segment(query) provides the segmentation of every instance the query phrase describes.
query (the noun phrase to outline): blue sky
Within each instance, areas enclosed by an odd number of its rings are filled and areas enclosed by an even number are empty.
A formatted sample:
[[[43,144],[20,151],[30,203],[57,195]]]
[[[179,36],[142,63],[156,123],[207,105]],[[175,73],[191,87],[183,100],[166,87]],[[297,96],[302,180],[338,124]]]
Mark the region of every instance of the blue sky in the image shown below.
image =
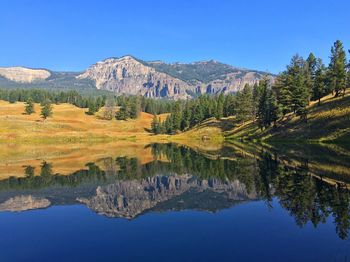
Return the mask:
[[[167,62],[188,62],[213,59],[233,65],[277,73],[283,70],[293,54],[298,53],[306,57],[311,50],[327,62],[331,46],[336,39],[342,40],[346,49],[350,49],[350,0],[317,1],[255,0],[242,1],[226,0],[189,0],[185,1],[165,0],[89,1],[69,0],[45,1],[33,0],[29,1],[1,0],[0,5],[0,66],[9,66],[20,65],[38,68],[48,68],[54,70],[62,70],[81,71],[97,61],[109,57],[115,57],[130,54],[144,60],[163,60]]]

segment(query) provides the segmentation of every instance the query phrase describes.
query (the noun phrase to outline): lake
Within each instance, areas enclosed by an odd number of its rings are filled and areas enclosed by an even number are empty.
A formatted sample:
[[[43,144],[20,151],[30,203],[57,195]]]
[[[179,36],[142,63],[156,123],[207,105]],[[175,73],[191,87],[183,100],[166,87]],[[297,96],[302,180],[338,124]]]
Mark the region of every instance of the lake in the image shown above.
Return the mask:
[[[350,152],[348,147],[337,145],[261,145],[230,143],[215,147],[211,145],[189,146],[170,144],[142,144],[125,142],[116,144],[44,146],[6,145],[0,151],[0,261],[346,261],[350,260],[350,241],[349,237],[350,219]]]

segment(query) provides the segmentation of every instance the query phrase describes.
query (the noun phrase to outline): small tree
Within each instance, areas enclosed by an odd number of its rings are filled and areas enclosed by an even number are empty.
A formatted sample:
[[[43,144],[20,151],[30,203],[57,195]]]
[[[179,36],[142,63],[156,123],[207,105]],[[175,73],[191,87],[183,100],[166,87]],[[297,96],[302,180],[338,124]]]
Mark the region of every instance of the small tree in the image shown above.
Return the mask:
[[[34,104],[32,99],[30,98],[26,101],[25,106],[25,113],[28,115],[30,115],[35,112],[34,108]]]
[[[157,116],[155,115],[154,114],[153,119],[151,125],[151,129],[154,134],[159,134],[160,132],[160,122]]]
[[[52,109],[52,105],[50,100],[46,100],[42,105],[41,110],[41,115],[44,120],[48,118],[49,117],[51,117],[53,113]]]
[[[109,99],[106,101],[105,108],[103,114],[103,118],[107,120],[112,120],[115,115],[115,103],[114,99]]]

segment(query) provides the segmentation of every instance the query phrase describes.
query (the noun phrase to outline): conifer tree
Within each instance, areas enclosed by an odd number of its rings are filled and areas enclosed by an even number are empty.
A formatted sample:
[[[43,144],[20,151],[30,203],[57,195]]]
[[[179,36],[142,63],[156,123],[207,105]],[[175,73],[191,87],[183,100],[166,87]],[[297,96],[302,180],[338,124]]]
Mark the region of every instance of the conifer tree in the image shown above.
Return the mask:
[[[254,108],[253,99],[253,94],[250,85],[246,84],[243,89],[242,92],[238,92],[236,97],[237,101],[236,106],[236,113],[237,119],[244,122],[253,118],[253,112]]]
[[[318,59],[317,62],[315,74],[315,79],[313,89],[313,95],[312,93],[313,99],[318,100],[318,105],[322,104],[321,103],[321,99],[326,93],[326,77],[327,77],[326,73],[326,69],[321,59]]]
[[[157,115],[154,114],[153,119],[151,125],[152,132],[155,134],[159,134],[160,132],[160,125],[159,127],[160,123],[159,118],[158,119]]]
[[[34,108],[34,104],[32,99],[30,98],[28,98],[25,104],[25,112],[28,116],[29,115],[35,112]]]
[[[103,113],[103,118],[106,120],[112,120],[115,114],[115,100],[113,98],[109,98],[106,102],[105,107]]]
[[[338,97],[343,90],[343,95],[345,94],[346,84],[346,54],[344,50],[342,42],[338,39],[334,44],[331,49],[331,54],[329,68],[328,67],[329,73],[329,78],[330,90],[333,92],[331,93],[335,92],[335,96]]]
[[[47,100],[43,102],[42,105],[41,111],[41,115],[44,120],[48,118],[49,117],[51,117],[53,113],[52,109],[52,105],[50,100]]]

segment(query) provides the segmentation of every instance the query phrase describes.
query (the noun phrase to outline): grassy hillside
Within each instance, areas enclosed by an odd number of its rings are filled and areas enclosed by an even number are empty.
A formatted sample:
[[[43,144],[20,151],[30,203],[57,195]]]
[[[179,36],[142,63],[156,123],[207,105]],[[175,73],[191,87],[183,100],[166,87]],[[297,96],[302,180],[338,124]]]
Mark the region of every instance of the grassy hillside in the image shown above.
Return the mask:
[[[300,117],[291,114],[287,115],[284,119],[279,121],[276,128],[271,127],[265,130],[261,131],[257,124],[253,122],[248,122],[243,125],[239,125],[224,134],[229,139],[244,139],[272,141],[327,141],[350,142],[350,89],[348,89],[345,96],[335,98],[331,95],[324,97],[321,102],[320,106],[314,102],[308,107],[308,118],[307,122],[300,120]]]
[[[117,139],[121,140],[125,139],[132,140],[139,139],[156,140],[163,139],[168,136],[153,136],[145,130],[150,127],[153,117],[152,115],[145,113],[141,113],[139,118],[135,120],[121,121],[114,120],[108,121],[100,118],[101,112],[97,112],[96,116],[85,115],[86,109],[81,109],[69,104],[65,104],[53,105],[53,117],[44,121],[40,116],[40,106],[36,103],[35,108],[36,113],[29,115],[24,115],[24,103],[19,102],[12,104],[4,101],[0,101],[0,142],[21,142],[25,141],[30,142],[64,142],[81,141],[112,140]],[[159,115],[163,120],[165,115]]]

